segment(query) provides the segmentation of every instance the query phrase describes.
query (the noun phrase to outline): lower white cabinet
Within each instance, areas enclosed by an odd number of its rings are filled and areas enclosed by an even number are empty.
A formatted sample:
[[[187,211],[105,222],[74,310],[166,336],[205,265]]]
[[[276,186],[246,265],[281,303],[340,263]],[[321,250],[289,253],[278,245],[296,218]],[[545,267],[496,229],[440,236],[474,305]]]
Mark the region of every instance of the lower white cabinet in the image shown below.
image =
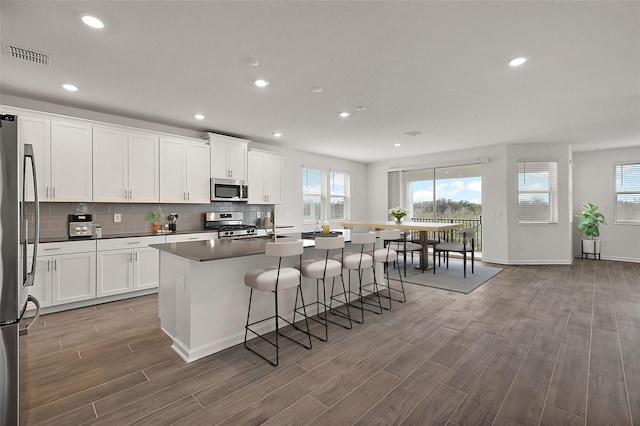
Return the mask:
[[[39,301],[42,307],[74,302],[95,298],[96,294],[96,241],[78,241],[76,242],[53,243],[41,244],[39,248],[34,285],[28,289],[29,294],[34,295]],[[28,255],[32,256],[32,246],[30,246]],[[30,256],[28,260],[30,266],[33,260]]]
[[[53,275],[52,286],[53,293],[52,304],[56,305],[61,304],[81,301],[94,298],[96,297],[96,256],[94,251],[89,253],[80,253],[52,256],[52,271]]]
[[[157,237],[127,238],[98,241],[97,254],[97,297],[101,297],[159,287],[159,251],[148,247],[149,244],[164,243],[164,236]]]

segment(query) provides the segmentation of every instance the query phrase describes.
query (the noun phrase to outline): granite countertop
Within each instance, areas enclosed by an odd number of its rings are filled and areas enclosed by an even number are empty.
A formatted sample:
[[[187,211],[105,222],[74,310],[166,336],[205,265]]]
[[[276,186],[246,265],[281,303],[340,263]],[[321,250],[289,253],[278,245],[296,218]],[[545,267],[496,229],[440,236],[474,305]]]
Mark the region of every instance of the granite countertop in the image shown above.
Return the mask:
[[[274,240],[268,237],[258,237],[256,238],[231,240],[229,239],[160,244],[152,244],[150,247],[191,260],[200,262],[220,260],[224,259],[264,254],[265,250],[265,244]],[[277,234],[278,241],[294,241],[304,236],[300,233],[289,233],[285,234]],[[302,238],[304,247],[314,247],[315,243],[314,238]],[[344,231],[345,239],[349,239],[349,231]]]
[[[100,240],[120,238],[132,238],[156,236],[175,235],[183,235],[201,233],[206,233],[208,232],[217,235],[217,231],[209,230],[184,230],[180,231],[163,233],[158,233],[146,232],[110,234],[103,234],[101,238],[93,237],[69,238],[68,236],[58,237],[48,237],[40,238],[39,242],[42,243],[69,242],[67,241],[83,241]],[[29,239],[28,243],[32,244],[34,239]]]

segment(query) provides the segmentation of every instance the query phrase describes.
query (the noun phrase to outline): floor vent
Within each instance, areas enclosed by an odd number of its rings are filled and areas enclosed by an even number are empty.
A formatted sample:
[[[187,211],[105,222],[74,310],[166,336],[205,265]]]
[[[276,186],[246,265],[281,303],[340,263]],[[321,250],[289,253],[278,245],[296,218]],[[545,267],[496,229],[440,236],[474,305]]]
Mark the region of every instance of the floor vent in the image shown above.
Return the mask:
[[[411,131],[407,131],[402,134],[408,137],[413,137],[418,136],[423,134],[423,132],[419,130],[415,130]]]
[[[50,66],[50,56],[45,53],[8,44],[4,44],[4,53],[16,59],[47,66]]]

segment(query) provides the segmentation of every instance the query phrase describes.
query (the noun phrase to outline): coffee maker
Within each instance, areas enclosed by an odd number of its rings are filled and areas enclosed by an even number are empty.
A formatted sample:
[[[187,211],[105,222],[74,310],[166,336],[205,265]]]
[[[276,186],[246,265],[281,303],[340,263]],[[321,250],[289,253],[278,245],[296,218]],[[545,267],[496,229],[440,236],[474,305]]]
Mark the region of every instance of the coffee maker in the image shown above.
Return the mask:
[[[176,232],[176,223],[179,216],[177,213],[170,213],[168,217],[169,227],[169,231],[172,232]]]

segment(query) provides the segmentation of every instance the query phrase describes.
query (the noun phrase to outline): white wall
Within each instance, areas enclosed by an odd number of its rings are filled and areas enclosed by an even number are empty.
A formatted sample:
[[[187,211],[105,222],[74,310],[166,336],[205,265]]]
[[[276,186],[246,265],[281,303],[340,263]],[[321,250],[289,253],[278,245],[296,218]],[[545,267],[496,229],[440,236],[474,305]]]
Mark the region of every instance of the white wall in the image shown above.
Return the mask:
[[[537,145],[502,145],[473,150],[467,150],[378,162],[368,165],[368,217],[379,220],[386,220],[387,216],[386,178],[388,170],[393,169],[428,167],[469,163],[482,158],[488,158],[489,162],[482,164],[483,243],[483,261],[507,264],[525,264],[572,263],[571,229],[570,174],[569,168],[570,152],[568,145]],[[517,172],[517,160],[557,160],[559,164],[559,224],[523,225],[518,223]]]
[[[598,205],[608,224],[600,228],[602,245],[600,254],[603,259],[640,262],[640,225],[620,224],[615,224],[615,197],[614,164],[621,162],[640,162],[640,146],[632,148],[625,148],[584,152],[574,152],[573,157],[574,192],[573,199],[573,214],[580,214],[581,206],[587,202]],[[572,235],[573,249],[575,256],[581,256],[580,239],[577,235],[577,230],[574,225]]]
[[[367,170],[367,193],[368,207],[361,218],[354,215],[354,219],[360,219],[387,220],[387,171],[394,169],[414,169],[445,165],[478,163],[483,159],[489,158],[488,162],[482,164],[483,241],[483,258],[489,261],[499,263],[509,263],[508,247],[507,200],[503,194],[507,193],[506,164],[506,146],[493,146],[480,149],[443,153],[376,162],[368,165]]]
[[[293,225],[295,231],[312,230],[316,227],[312,224],[304,225],[303,220],[302,185],[302,167],[306,166],[323,169],[330,169],[349,173],[351,181],[351,219],[364,219],[368,217],[367,206],[367,166],[362,163],[290,149],[258,143],[251,143],[250,148],[266,150],[281,153],[284,157],[284,204],[276,207],[276,223]],[[331,225],[337,227],[337,222]]]
[[[571,240],[573,220],[570,201],[570,149],[568,145],[543,144],[516,144],[507,146],[507,190],[505,194],[507,201],[508,221],[507,226],[509,230],[508,244],[509,264],[571,264],[573,257]],[[518,198],[517,163],[524,160],[535,161],[558,161],[558,223],[550,224],[520,224],[518,216]]]

